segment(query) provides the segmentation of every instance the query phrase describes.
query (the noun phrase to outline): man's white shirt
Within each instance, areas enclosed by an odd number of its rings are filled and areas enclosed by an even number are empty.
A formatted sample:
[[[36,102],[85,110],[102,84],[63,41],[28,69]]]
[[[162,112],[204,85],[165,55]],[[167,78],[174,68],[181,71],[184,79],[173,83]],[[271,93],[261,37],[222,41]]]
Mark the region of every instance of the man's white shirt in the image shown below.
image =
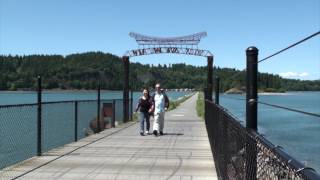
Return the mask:
[[[164,112],[165,110],[165,98],[163,94],[161,92],[160,94],[156,92],[154,98],[155,108],[154,113],[156,114],[160,112]]]

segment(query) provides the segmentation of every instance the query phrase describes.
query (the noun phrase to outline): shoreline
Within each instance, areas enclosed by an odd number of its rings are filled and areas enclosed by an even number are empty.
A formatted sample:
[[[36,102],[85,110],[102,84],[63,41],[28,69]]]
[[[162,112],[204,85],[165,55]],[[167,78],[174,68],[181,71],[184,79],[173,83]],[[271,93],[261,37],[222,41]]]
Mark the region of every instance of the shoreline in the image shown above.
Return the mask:
[[[279,92],[260,92],[262,93],[258,93],[258,95],[292,95],[292,93],[286,92],[285,93]]]

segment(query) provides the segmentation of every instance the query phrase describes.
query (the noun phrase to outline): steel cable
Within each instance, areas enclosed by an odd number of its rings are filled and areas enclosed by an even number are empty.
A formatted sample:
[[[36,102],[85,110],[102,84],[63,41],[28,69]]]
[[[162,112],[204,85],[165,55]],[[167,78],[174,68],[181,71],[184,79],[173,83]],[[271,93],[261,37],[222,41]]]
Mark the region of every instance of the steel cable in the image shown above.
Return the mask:
[[[286,110],[299,113],[315,117],[319,117],[320,119],[320,114],[312,113],[308,112],[295,109],[287,107],[276,105],[260,101],[256,101],[257,103],[273,107]],[[245,101],[246,99],[239,98],[229,97],[223,97],[222,95],[222,98],[225,98],[237,100],[243,100]]]
[[[282,106],[271,104],[259,101],[257,101],[257,103],[273,107],[283,109],[290,111],[291,111],[304,114],[311,116],[320,118],[320,114],[312,113],[299,110],[295,109]]]
[[[259,63],[268,59],[287,50],[301,43],[314,37],[320,34],[320,31],[319,31],[315,33],[295,43],[277,52],[258,61],[257,63]]]

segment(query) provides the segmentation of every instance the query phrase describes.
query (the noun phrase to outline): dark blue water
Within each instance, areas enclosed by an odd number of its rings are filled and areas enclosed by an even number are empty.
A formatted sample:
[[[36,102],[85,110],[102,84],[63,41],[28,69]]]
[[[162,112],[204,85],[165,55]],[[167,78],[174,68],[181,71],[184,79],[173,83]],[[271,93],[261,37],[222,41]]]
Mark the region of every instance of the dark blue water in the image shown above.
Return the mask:
[[[258,104],[258,131],[274,144],[282,146],[285,150],[296,159],[306,164],[307,166],[315,168],[320,173],[320,118],[276,108],[260,104]],[[264,95],[259,95],[259,101],[286,107],[297,109],[311,113],[320,114],[320,92],[289,92],[284,94]],[[220,104],[228,109],[233,114],[240,119],[242,124],[245,125],[245,101],[240,99],[246,99],[245,95],[220,95]]]

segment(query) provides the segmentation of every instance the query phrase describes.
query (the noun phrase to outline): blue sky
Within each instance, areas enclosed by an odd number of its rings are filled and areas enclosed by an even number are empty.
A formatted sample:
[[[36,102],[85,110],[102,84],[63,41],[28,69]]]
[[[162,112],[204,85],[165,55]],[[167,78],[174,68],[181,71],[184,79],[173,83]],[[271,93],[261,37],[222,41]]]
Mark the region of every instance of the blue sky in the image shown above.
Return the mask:
[[[90,51],[98,51],[107,52],[121,56],[128,50],[138,48],[136,42],[128,35],[130,31],[152,36],[171,37],[192,34],[197,32],[206,31],[209,35],[201,41],[198,48],[210,50],[214,55],[214,65],[221,67],[228,67],[243,70],[245,66],[245,49],[250,46],[256,46],[259,50],[259,58],[261,59],[320,30],[320,0],[269,0],[265,1],[249,0],[163,0],[159,1],[143,0],[47,0],[0,0],[0,54],[8,55],[51,54],[58,54],[65,55]],[[320,79],[320,35],[292,49],[259,64],[259,71],[282,75],[290,78],[311,79]],[[206,58],[181,55],[152,55],[131,58],[133,62],[158,64],[183,63],[201,66],[206,65]]]

